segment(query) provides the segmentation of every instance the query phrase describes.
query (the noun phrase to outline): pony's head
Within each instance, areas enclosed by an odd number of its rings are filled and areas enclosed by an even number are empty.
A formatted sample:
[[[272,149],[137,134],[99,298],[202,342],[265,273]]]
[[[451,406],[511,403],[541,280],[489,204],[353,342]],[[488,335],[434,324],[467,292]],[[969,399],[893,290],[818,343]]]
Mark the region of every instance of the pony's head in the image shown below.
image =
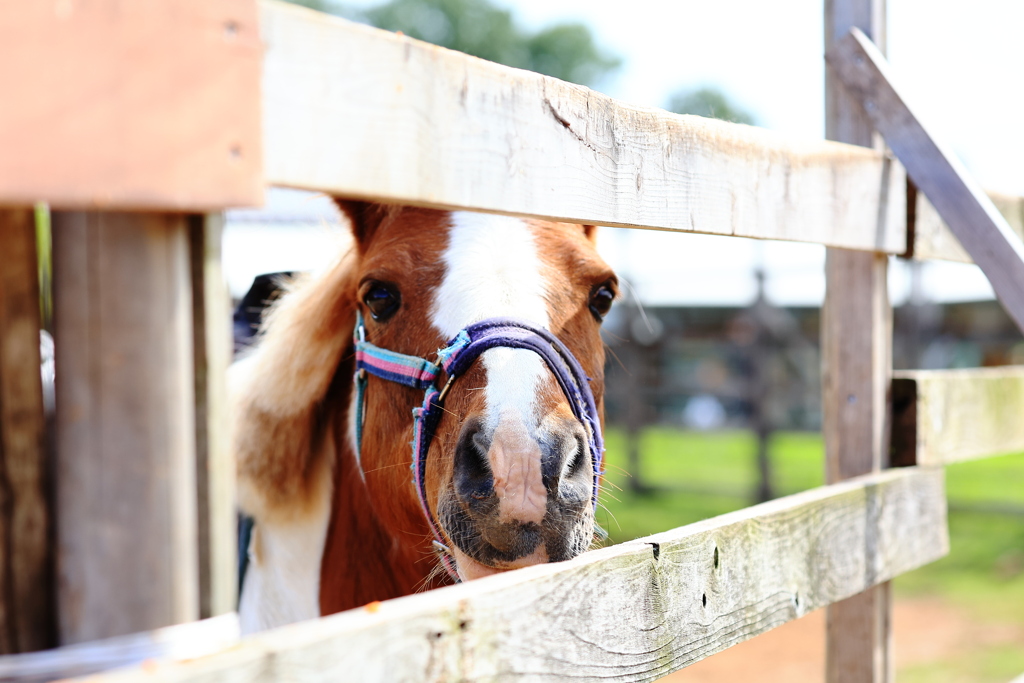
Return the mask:
[[[487,215],[395,207],[339,201],[351,221],[358,252],[355,269],[356,301],[364,319],[366,339],[375,346],[402,354],[435,360],[438,349],[470,325],[492,318],[513,318],[550,332],[563,342],[583,367],[600,413],[602,403],[604,354],[599,325],[616,294],[617,278],[595,251],[592,227]],[[463,578],[471,579],[497,571],[574,557],[588,548],[592,541],[594,468],[588,428],[579,421],[551,369],[536,352],[519,348],[494,348],[483,352],[453,383],[445,399],[444,412],[430,442],[425,469],[426,504]],[[371,498],[394,539],[424,534],[426,516],[418,503],[409,468],[413,430],[412,410],[423,402],[424,393],[371,375],[366,384],[361,469]],[[349,420],[357,420],[354,405]]]

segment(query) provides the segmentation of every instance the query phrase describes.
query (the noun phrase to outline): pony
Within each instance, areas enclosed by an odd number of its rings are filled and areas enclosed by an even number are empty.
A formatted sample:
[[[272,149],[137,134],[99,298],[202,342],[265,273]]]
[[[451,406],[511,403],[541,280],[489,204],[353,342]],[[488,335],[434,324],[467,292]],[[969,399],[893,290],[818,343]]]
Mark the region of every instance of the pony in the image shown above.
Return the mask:
[[[599,434],[603,421],[604,349],[599,326],[617,293],[617,277],[596,252],[594,226],[336,199],[351,228],[352,247],[319,276],[296,279],[267,311],[258,341],[230,370],[230,441],[237,462],[239,507],[255,519],[239,610],[244,632],[256,631],[538,563],[572,559],[592,546],[600,459]],[[429,359],[482,321],[508,317],[533,330],[522,334],[567,349],[597,413],[592,422],[573,402],[565,380],[539,352],[500,341],[469,361],[441,396],[363,372],[366,349],[402,358]],[[435,418],[422,439],[413,411],[436,407]],[[422,459],[417,461],[411,444],[422,443]]]

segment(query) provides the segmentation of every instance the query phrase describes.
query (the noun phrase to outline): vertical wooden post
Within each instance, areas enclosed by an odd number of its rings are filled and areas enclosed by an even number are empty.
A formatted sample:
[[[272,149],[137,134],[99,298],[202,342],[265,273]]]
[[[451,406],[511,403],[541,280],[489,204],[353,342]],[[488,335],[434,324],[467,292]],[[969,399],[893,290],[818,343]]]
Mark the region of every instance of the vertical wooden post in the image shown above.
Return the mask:
[[[828,249],[826,264],[826,298],[822,319],[823,405],[826,454],[826,478],[829,483],[878,470],[887,465],[888,407],[891,366],[892,314],[887,292],[887,258],[884,254]],[[827,608],[826,680],[830,683],[877,682],[892,681],[891,630],[891,584],[885,583]],[[829,139],[866,146],[880,146],[879,139],[859,105],[845,92],[835,76],[826,73],[826,135]],[[855,26],[860,28],[885,50],[885,0],[825,0],[825,49]]]
[[[57,389],[58,598],[61,641],[73,643],[155,628],[198,618],[198,593],[192,320],[187,217],[181,214],[93,212],[55,212],[53,218],[55,326]]]
[[[40,305],[34,211],[26,209],[0,209],[0,654],[23,652],[51,647],[57,644],[54,599],[51,508],[48,503],[49,483],[45,444],[45,426],[40,368]]]
[[[237,530],[235,506],[235,474],[227,437],[227,399],[226,372],[232,356],[230,300],[221,266],[221,244],[224,214],[190,215],[189,228],[193,307],[193,343],[195,355],[196,435],[199,561],[199,616],[204,618],[234,611],[237,603]]]

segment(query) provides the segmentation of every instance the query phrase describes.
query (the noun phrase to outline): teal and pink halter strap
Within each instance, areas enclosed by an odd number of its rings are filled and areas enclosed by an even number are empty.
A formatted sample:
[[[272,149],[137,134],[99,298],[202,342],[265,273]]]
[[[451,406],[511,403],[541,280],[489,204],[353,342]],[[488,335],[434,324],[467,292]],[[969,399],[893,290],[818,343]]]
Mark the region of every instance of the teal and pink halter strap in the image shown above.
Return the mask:
[[[443,348],[437,352],[437,364],[419,357],[402,354],[378,347],[367,341],[362,316],[358,312],[354,338],[356,357],[356,427],[357,461],[361,461],[362,430],[365,419],[365,392],[368,373],[425,392],[422,406],[413,409],[414,427],[411,465],[414,483],[422,510],[435,537],[435,546],[447,551],[438,525],[431,512],[426,498],[425,479],[426,460],[431,440],[442,415],[445,397],[456,379],[486,350],[499,347],[524,349],[535,352],[544,360],[568,400],[575,418],[586,428],[593,469],[592,504],[596,509],[604,448],[600,422],[594,397],[589,385],[590,381],[577,360],[565,345],[550,332],[524,321],[508,318],[494,318],[475,323],[462,330]],[[450,552],[443,552],[441,558],[449,574],[457,581],[458,577]],[[437,389],[437,380],[443,373],[447,378],[442,390]]]

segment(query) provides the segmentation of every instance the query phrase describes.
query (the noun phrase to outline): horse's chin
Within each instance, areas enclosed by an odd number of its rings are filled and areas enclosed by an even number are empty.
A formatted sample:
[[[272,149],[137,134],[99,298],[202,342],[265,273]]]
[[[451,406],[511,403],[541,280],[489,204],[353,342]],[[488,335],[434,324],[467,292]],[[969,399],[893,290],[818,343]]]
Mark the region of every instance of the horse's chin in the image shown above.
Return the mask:
[[[460,578],[464,581],[469,581],[520,568],[549,562],[549,557],[542,546],[529,555],[518,559],[516,561],[500,567],[494,567],[482,564],[461,551],[457,546],[452,549],[456,562],[456,567]]]

